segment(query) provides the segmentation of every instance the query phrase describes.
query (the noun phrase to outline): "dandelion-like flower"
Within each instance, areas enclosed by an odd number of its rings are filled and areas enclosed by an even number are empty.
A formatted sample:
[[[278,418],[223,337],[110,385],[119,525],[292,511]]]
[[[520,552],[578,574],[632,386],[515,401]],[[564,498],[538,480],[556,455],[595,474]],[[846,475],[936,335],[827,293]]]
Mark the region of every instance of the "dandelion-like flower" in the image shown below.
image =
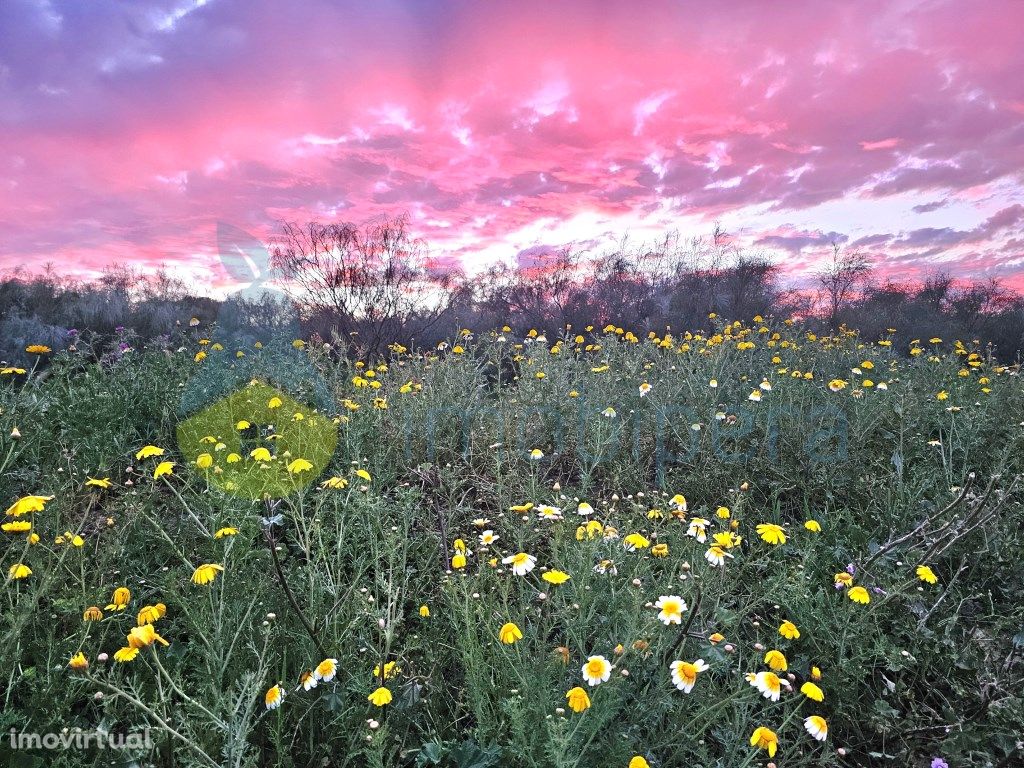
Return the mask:
[[[370,702],[376,706],[381,707],[391,703],[392,699],[393,699],[391,691],[387,688],[382,686],[376,689],[367,697]]]
[[[697,659],[694,663],[678,660],[672,662],[670,666],[672,681],[676,688],[687,694],[691,692],[696,682],[698,674],[707,670],[710,667],[705,663],[703,659]]]
[[[602,655],[594,655],[589,657],[581,670],[585,681],[589,686],[594,687],[608,681],[610,679],[612,664]]]
[[[500,642],[507,645],[511,645],[523,638],[523,634],[520,628],[514,622],[507,622],[499,629],[499,638]]]
[[[650,541],[640,533],[633,533],[626,536],[623,540],[623,544],[628,551],[634,551],[646,548],[650,546]]]
[[[750,740],[750,745],[757,748],[768,752],[769,757],[774,757],[777,751],[778,745],[778,738],[775,732],[764,726],[759,726],[754,731]]]
[[[338,660],[334,658],[328,658],[319,663],[312,673],[314,677],[318,681],[329,682],[334,679],[337,673],[338,665]]]
[[[798,627],[792,622],[787,620],[782,622],[778,631],[780,635],[789,640],[795,640],[800,638],[800,633]]]
[[[772,545],[778,545],[785,544],[787,539],[784,529],[780,525],[769,523],[763,523],[756,526],[756,530],[759,536],[766,542]]]
[[[566,693],[566,698],[570,709],[577,713],[582,712],[591,707],[591,700],[587,692],[584,688],[578,686],[571,689]]]
[[[825,719],[817,715],[811,715],[804,720],[804,728],[813,738],[819,741],[825,741],[828,734],[828,726]]]
[[[111,603],[106,606],[105,610],[112,611],[110,610],[121,611],[125,609],[131,598],[131,593],[129,589],[125,587],[119,587],[114,590],[111,600]]]
[[[197,567],[194,571],[191,580],[195,584],[203,586],[212,583],[216,578],[219,573],[224,571],[224,567],[219,564],[204,564]]]
[[[278,682],[265,693],[264,699],[265,705],[267,710],[273,710],[279,708],[285,695],[284,689]]]
[[[780,651],[776,649],[772,649],[767,652],[764,658],[764,663],[768,665],[775,672],[788,671],[788,663],[784,654]]]
[[[49,496],[29,495],[18,499],[7,508],[5,515],[11,517],[19,517],[27,513],[31,513],[43,511],[47,502],[51,501],[55,497]]]
[[[758,690],[764,698],[777,702],[781,696],[781,690],[783,686],[789,687],[789,683],[781,678],[773,672],[765,671],[755,673],[749,673],[744,677],[750,685]]]
[[[562,584],[570,579],[570,575],[562,571],[556,569],[552,569],[542,574],[542,579],[547,582],[556,585]]]
[[[666,625],[677,624],[681,624],[682,615],[687,609],[687,604],[680,596],[674,595],[664,595],[659,597],[655,604],[656,608],[660,609],[658,617],[661,622]]]
[[[849,599],[856,603],[865,605],[870,602],[870,596],[867,590],[861,586],[853,586],[847,593]]]
[[[522,576],[528,573],[534,569],[536,565],[536,558],[529,554],[521,552],[501,559],[503,564],[512,566],[512,570],[515,575]]]
[[[800,687],[800,692],[813,701],[820,702],[824,700],[824,693],[821,688],[814,683],[810,682],[806,682]]]

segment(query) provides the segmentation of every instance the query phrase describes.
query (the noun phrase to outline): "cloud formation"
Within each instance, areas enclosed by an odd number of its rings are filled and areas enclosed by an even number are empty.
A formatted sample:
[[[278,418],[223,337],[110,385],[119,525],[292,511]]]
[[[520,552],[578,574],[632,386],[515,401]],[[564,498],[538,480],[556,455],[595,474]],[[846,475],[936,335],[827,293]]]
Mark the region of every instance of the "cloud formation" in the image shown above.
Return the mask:
[[[217,220],[268,237],[280,220],[360,220],[407,211],[414,229],[448,259],[460,259],[470,268],[499,258],[513,260],[535,247],[631,234],[642,239],[676,228],[688,235],[706,234],[718,220],[742,243],[770,252],[797,274],[830,252],[833,241],[879,256],[894,277],[912,277],[933,269],[1021,282],[1024,230],[1024,4],[1010,0],[980,4],[948,0],[740,2],[551,2],[481,3],[468,0],[280,3],[269,0],[11,0],[0,5],[0,245],[0,269],[51,262],[87,274],[115,261],[166,264],[211,280]]]

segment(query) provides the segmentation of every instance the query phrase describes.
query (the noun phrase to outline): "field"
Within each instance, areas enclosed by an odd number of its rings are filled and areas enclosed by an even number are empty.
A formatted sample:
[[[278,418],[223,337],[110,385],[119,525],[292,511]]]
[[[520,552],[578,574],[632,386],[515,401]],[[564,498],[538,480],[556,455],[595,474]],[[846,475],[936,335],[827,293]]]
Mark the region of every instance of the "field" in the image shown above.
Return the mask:
[[[86,337],[65,351],[34,350],[28,363],[0,374],[0,497],[4,587],[0,602],[0,757],[14,765],[599,767],[1020,766],[1024,671],[1024,515],[1020,499],[1024,398],[1018,372],[969,340],[920,339],[908,349],[846,330],[821,338],[793,321],[709,318],[700,332],[574,327],[559,335],[477,329],[428,351],[394,347],[385,359],[359,360],[333,340],[234,342],[201,325],[145,349],[126,336],[116,354],[99,357]],[[75,731],[122,739],[122,749],[52,749],[24,738]]]

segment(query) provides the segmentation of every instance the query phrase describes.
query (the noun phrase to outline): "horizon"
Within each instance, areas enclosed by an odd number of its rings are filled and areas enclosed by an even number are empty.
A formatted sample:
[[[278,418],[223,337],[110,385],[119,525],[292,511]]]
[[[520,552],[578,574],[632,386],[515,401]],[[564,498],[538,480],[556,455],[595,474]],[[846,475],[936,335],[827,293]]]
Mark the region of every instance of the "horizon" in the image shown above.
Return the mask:
[[[8,151],[0,162],[0,271],[56,263],[62,273],[86,279],[115,264],[169,271],[214,294],[233,283],[218,263],[215,229],[220,220],[269,240],[280,221],[354,221],[407,213],[413,233],[429,242],[436,263],[460,265],[469,273],[496,262],[529,265],[539,255],[571,245],[601,253],[625,236],[640,244],[677,230],[684,238],[707,235],[718,221],[741,248],[763,253],[780,265],[785,281],[798,284],[830,256],[833,241],[872,259],[881,278],[912,282],[939,270],[961,280],[1001,279],[1009,288],[1024,289],[1024,84],[1013,74],[1024,68],[1024,3],[917,2],[738,4],[517,3],[515,7],[461,2],[364,4],[312,2],[289,8],[228,0],[77,4],[68,0],[16,0],[0,10],[0,137]]]

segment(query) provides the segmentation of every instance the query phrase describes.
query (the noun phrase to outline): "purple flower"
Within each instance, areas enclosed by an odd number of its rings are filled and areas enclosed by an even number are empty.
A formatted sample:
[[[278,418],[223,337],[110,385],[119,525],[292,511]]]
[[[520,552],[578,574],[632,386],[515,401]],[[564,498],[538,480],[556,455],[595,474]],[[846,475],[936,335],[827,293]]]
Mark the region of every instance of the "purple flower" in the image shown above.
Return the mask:
[[[851,575],[855,575],[857,570],[855,565],[851,563],[846,566],[846,572]]]
[[[940,757],[936,757],[931,761],[930,768],[949,768],[948,763],[944,759]]]

